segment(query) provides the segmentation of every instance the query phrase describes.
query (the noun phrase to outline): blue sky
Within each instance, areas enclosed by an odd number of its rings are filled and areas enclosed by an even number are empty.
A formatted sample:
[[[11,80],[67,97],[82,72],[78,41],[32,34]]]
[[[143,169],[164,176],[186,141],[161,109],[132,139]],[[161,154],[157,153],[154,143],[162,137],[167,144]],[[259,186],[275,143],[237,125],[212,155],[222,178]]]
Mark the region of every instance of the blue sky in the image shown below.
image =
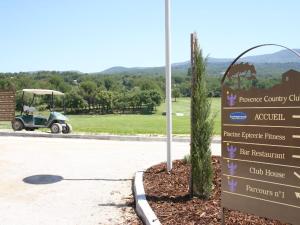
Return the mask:
[[[164,0],[4,0],[0,0],[0,72],[10,72],[44,70],[78,70],[84,72],[93,72],[100,71],[113,66],[159,66],[164,65]],[[292,48],[300,48],[299,38],[300,30],[298,26],[300,1],[294,0],[238,0],[172,0],[172,62],[179,62],[188,60],[190,56],[189,33],[196,31],[205,55],[209,54],[212,57],[225,58],[237,56],[241,51],[260,43],[276,43],[285,45]],[[264,53],[275,49],[264,49]]]

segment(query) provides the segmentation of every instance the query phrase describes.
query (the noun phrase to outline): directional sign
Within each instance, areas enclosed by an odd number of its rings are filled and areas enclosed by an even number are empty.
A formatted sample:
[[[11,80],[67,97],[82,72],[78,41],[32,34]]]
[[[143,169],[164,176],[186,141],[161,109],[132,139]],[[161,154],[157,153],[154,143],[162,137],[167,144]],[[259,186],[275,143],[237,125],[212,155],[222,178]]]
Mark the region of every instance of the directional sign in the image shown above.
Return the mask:
[[[290,70],[283,74],[281,83],[269,89],[261,89],[253,87],[248,89],[242,89],[239,82],[239,88],[235,89],[223,84],[222,91],[222,206],[227,208],[234,209],[266,217],[277,219],[294,224],[299,224],[300,218],[300,87],[300,72]],[[252,65],[247,64],[248,68]]]
[[[13,91],[0,91],[0,121],[11,121],[14,119],[15,115],[15,92]]]

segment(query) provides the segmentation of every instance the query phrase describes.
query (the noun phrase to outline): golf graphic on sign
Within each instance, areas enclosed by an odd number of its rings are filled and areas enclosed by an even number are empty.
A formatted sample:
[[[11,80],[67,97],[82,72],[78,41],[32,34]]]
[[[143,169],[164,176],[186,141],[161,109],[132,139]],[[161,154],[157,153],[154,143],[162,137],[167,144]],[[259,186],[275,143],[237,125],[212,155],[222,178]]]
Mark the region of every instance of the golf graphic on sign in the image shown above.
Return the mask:
[[[228,68],[222,80],[222,207],[245,212],[294,224],[299,224],[300,218],[300,87],[300,72],[294,69],[289,69],[282,73],[280,82],[268,88],[263,88],[256,85],[258,76],[257,69],[252,63],[237,62],[244,54],[256,48],[266,46],[282,46],[270,44],[254,47],[241,54]],[[299,53],[289,49],[293,54],[300,58]]]

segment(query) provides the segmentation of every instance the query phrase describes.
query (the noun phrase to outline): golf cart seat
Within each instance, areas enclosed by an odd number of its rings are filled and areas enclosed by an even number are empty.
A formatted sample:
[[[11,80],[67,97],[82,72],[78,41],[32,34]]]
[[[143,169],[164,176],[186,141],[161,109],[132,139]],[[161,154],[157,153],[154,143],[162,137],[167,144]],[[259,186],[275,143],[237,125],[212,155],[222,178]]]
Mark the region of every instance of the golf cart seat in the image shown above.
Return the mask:
[[[23,110],[26,114],[33,114],[36,110],[36,108],[35,107],[31,107],[24,105]]]

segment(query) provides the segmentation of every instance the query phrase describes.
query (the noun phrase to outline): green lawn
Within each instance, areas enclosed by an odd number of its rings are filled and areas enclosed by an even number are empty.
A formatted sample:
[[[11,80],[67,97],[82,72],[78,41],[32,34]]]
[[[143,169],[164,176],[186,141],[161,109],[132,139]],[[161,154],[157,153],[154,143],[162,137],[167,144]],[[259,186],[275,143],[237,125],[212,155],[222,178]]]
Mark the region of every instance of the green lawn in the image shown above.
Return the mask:
[[[102,133],[119,134],[166,134],[166,117],[161,114],[165,111],[165,104],[162,104],[154,115],[69,115],[70,121],[73,127],[74,132]],[[183,116],[173,116],[173,134],[190,134],[190,98],[181,98],[176,101],[178,102],[173,102],[173,113],[183,113]],[[212,109],[213,113],[216,113],[214,134],[220,134],[221,127],[220,122],[220,105],[221,103],[220,98],[212,98]],[[0,123],[0,129],[6,128],[10,127],[8,123]]]
[[[10,123],[6,122],[0,122],[0,129],[9,129],[10,127]]]

